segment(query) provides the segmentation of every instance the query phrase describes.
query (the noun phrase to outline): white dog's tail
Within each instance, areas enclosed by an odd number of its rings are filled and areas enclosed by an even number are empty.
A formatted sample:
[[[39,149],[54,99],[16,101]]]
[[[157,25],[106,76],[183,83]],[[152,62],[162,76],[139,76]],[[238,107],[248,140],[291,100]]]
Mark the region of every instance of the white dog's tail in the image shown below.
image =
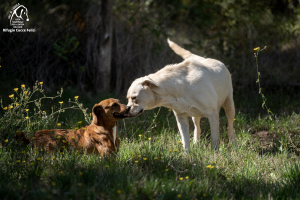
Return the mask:
[[[190,51],[186,50],[175,43],[168,39],[168,42],[170,47],[175,53],[183,58],[183,59],[187,59],[188,58],[192,55],[193,55]]]

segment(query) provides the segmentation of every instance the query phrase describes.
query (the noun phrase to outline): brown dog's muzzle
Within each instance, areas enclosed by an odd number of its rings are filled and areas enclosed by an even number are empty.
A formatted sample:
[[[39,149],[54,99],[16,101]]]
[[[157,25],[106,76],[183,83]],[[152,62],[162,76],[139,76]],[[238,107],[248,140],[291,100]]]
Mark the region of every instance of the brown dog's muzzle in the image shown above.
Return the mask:
[[[129,111],[130,111],[130,107],[124,105],[125,107],[125,109],[122,109],[121,112],[117,113],[119,112],[114,112],[113,115],[114,118],[122,119],[127,118],[130,116]]]

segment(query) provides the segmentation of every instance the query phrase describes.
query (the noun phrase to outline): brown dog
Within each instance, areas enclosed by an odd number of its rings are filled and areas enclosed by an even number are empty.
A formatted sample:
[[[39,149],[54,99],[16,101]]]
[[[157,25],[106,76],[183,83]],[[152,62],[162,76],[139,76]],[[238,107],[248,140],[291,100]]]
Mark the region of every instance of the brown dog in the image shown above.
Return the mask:
[[[73,148],[76,149],[86,149],[88,154],[93,153],[99,154],[103,157],[108,155],[119,150],[120,142],[117,133],[117,121],[128,117],[128,112],[129,110],[126,105],[120,103],[120,101],[115,99],[107,99],[102,101],[98,104],[95,104],[92,110],[93,120],[91,124],[85,127],[78,130],[68,129],[59,129],[41,130],[35,133],[34,137],[36,147],[43,147],[48,151],[53,149],[62,147],[68,150]]]

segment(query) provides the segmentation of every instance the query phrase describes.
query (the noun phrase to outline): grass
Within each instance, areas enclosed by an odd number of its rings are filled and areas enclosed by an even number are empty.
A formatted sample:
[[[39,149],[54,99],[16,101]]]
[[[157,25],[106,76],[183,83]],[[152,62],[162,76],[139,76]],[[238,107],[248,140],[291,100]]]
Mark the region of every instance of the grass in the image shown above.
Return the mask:
[[[209,125],[207,119],[201,119],[202,134],[200,143],[191,145],[191,150],[186,154],[183,150],[173,114],[163,107],[153,123],[157,109],[146,112],[137,118],[124,120],[118,122],[118,131],[121,141],[120,152],[114,157],[102,159],[94,155],[87,155],[83,152],[48,153],[31,147],[10,149],[3,144],[0,154],[0,195],[5,199],[264,199],[268,198],[287,199],[296,199],[300,194],[300,163],[298,158],[300,115],[295,113],[276,116],[273,122],[263,115],[247,114],[238,111],[234,125],[239,148],[232,147],[227,141],[226,118],[222,110],[220,120],[220,148],[218,154],[210,151],[210,140]],[[77,123],[83,113],[72,111],[66,111],[60,121],[64,122],[61,128],[69,128]],[[272,138],[266,138],[268,144],[264,145],[258,136],[260,131],[266,131]],[[235,102],[237,107],[244,108],[239,99]],[[72,91],[66,98],[73,95]],[[101,100],[97,99],[95,103]]]
[[[192,144],[189,152],[185,153],[182,148],[175,118],[173,113],[162,107],[160,113],[156,116],[159,108],[146,112],[137,118],[118,121],[118,134],[121,140],[120,152],[116,156],[102,159],[94,155],[87,155],[83,152],[48,153],[32,147],[21,148],[13,141],[3,142],[0,151],[0,197],[6,199],[173,199],[297,199],[300,194],[300,164],[299,160],[300,146],[300,105],[299,100],[300,94],[295,91],[289,93],[283,89],[275,92],[266,92],[268,106],[275,115],[271,122],[267,116],[267,111],[261,108],[262,102],[261,97],[256,93],[235,93],[234,99],[237,113],[235,118],[234,127],[239,145],[238,149],[228,144],[227,129],[227,120],[222,109],[220,115],[220,148],[218,154],[210,151],[210,133],[209,124],[206,118],[201,118],[201,141],[196,144]],[[59,109],[59,101],[64,101],[63,106],[67,108],[69,98],[79,95],[79,99],[89,111],[94,104],[104,99],[117,96],[111,94],[88,97],[71,88],[67,88],[61,98],[42,101],[42,110]],[[78,121],[83,121],[79,126],[84,126],[84,116],[79,110],[68,110],[55,119],[55,123],[62,123],[61,128],[73,128],[78,125]],[[9,83],[1,95],[5,106],[11,103],[9,85],[14,85]],[[5,141],[6,137],[0,126],[0,141]],[[191,124],[190,128],[191,142],[193,128]],[[33,127],[28,135],[32,135],[35,131]],[[0,116],[3,117],[3,110],[0,110]],[[125,103],[124,97],[118,97]]]

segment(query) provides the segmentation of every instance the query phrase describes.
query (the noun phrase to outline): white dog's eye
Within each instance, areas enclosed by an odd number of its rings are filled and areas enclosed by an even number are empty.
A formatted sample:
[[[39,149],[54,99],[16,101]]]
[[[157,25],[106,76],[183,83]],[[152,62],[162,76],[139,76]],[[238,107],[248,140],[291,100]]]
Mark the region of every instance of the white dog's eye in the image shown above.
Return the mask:
[[[135,100],[136,100],[136,97],[133,97],[130,99]]]

